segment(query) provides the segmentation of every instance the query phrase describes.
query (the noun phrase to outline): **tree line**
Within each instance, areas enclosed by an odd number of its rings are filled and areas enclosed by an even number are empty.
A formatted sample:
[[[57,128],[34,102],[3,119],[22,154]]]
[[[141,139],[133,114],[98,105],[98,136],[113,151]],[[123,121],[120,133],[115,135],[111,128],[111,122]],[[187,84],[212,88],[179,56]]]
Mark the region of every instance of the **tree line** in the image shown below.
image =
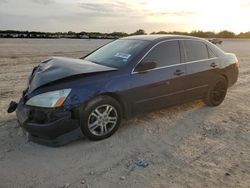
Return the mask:
[[[166,31],[154,32],[150,34],[169,34],[186,35],[198,37],[207,38],[250,38],[250,31],[248,32],[242,32],[238,34],[236,34],[233,32],[226,30],[222,31],[215,33],[217,32],[207,31],[203,31],[197,30],[199,31],[185,32],[180,32],[176,31],[172,32],[164,32]]]
[[[65,32],[46,32],[28,31],[6,30],[0,30],[0,38],[91,38],[112,39],[119,38],[127,36],[136,35],[140,35],[147,34],[144,29],[140,29],[132,33],[118,32],[107,33],[95,32],[75,32],[71,31]],[[185,32],[176,31],[170,32],[165,31],[153,32],[149,34],[165,34],[186,35],[199,37],[206,38],[250,38],[250,31],[248,32],[242,32],[238,34],[236,34],[233,32],[226,30],[218,32],[207,31],[203,31],[197,30],[199,31]]]

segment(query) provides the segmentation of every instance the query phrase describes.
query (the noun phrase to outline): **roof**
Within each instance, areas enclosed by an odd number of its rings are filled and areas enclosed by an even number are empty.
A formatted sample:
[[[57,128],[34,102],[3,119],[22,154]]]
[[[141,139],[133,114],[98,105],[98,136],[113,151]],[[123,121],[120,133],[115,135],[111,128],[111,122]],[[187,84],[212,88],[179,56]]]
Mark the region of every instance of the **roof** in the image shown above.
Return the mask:
[[[159,35],[155,34],[157,35],[138,35],[130,36],[122,38],[122,39],[126,39],[141,40],[153,41],[157,41],[171,39],[202,39],[200,38],[190,36],[182,35]]]

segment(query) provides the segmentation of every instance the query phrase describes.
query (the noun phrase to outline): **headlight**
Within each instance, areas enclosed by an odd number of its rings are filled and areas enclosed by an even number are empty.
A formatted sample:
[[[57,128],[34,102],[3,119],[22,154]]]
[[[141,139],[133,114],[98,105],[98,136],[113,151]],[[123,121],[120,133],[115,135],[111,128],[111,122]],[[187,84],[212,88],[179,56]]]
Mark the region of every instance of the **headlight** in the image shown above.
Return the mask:
[[[69,94],[71,90],[72,89],[62,89],[64,90],[59,90],[43,93],[35,96],[28,100],[26,104],[27,105],[41,107],[58,107],[62,105],[66,98]]]

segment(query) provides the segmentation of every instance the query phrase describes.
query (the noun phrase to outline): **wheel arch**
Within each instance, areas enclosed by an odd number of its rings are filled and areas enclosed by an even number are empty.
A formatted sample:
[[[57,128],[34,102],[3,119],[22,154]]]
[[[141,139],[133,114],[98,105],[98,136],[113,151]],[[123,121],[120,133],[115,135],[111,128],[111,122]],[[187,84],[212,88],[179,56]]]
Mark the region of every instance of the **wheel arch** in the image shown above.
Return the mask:
[[[122,116],[123,118],[127,118],[129,116],[128,112],[128,108],[125,102],[120,95],[119,95],[115,93],[109,92],[105,92],[107,93],[103,93],[97,96],[107,96],[111,97],[117,101],[120,105],[122,110]]]
[[[221,76],[225,78],[227,83],[228,88],[229,87],[229,83],[228,76],[225,74],[221,74]]]

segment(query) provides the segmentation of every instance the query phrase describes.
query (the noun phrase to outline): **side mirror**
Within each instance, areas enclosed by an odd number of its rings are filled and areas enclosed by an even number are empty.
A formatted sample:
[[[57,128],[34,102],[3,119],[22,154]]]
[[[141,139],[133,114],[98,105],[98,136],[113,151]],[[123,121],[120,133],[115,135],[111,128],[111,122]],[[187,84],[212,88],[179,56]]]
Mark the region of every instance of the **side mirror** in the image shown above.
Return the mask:
[[[142,72],[156,68],[156,63],[152,61],[144,61],[146,62],[142,62],[140,63],[136,66],[134,71],[137,72]]]

